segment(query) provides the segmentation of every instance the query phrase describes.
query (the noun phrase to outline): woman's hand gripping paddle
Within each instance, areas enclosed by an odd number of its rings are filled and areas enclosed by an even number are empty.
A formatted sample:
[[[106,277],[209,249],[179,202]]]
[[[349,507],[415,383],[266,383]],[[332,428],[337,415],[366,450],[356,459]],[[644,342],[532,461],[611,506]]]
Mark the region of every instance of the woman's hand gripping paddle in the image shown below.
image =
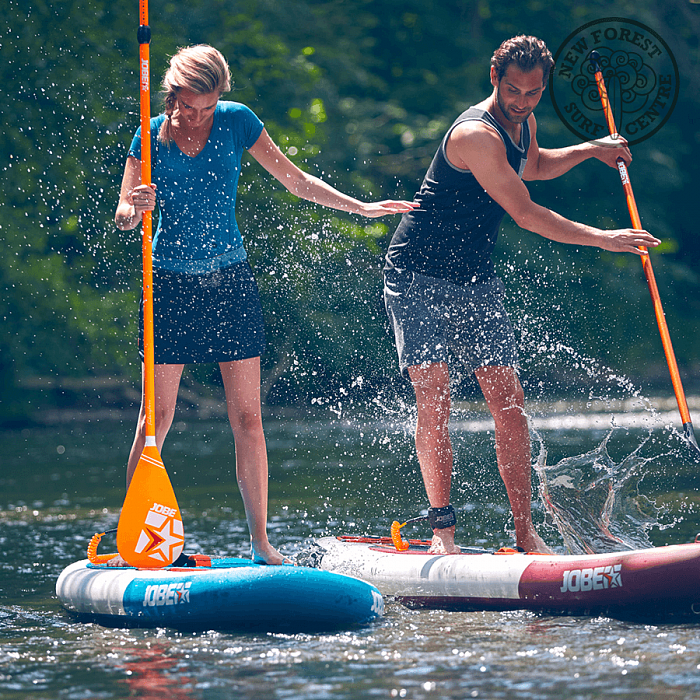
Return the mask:
[[[653,271],[649,254],[641,258],[648,286],[652,299],[663,346],[683,426],[684,437],[697,454],[700,455],[700,448],[696,440],[670,336]],[[600,98],[610,135],[614,138],[618,138],[614,117],[608,96],[600,63],[600,54],[596,51],[592,51],[588,57],[593,68]],[[632,224],[635,229],[642,229],[641,222],[626,165],[622,158],[617,158],[617,164],[621,180],[625,193]],[[640,247],[646,253],[646,247]]]
[[[117,528],[117,549],[122,558],[131,566],[143,568],[163,567],[172,564],[182,551],[184,544],[184,527],[175,495],[156,444],[155,433],[155,399],[152,246],[152,213],[146,210],[143,214],[142,239],[143,266],[144,366],[144,404],[146,420],[146,439],[144,448],[129,485]],[[142,184],[151,183],[151,158],[149,64],[150,29],[148,25],[148,0],[140,0],[140,24],[138,32],[140,67],[141,143]]]

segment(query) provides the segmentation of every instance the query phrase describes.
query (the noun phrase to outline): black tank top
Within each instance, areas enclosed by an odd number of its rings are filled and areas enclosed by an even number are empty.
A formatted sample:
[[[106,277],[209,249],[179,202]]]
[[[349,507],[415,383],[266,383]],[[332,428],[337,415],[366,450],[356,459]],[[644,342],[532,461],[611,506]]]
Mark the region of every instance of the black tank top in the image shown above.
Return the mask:
[[[526,164],[530,140],[530,131],[527,121],[522,124],[520,145],[516,145],[505,130],[490,113],[472,106],[459,116],[447,132],[414,199],[420,204],[419,208],[404,214],[393,236],[387,253],[385,269],[402,268],[465,285],[482,282],[495,275],[491,257],[505,210],[488,195],[470,171],[458,169],[447,160],[445,149],[449,135],[456,126],[464,121],[479,120],[496,129],[505,144],[508,162],[521,178]]]

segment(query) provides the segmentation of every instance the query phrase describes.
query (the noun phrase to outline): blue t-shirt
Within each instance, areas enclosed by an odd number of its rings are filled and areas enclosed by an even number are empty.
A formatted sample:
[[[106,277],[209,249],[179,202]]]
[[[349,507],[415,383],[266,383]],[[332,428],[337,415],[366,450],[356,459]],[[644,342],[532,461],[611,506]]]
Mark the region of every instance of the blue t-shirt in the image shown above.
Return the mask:
[[[211,132],[203,150],[195,157],[186,156],[173,141],[169,147],[157,140],[158,132],[166,116],[162,115],[151,119],[152,181],[155,185],[160,214],[157,229],[153,239],[153,265],[158,268],[195,274],[209,272],[246,259],[242,238],[235,219],[235,205],[243,150],[252,147],[262,132],[263,124],[249,108],[237,102],[219,101],[215,110]],[[140,160],[141,146],[141,131],[139,126],[128,153]]]

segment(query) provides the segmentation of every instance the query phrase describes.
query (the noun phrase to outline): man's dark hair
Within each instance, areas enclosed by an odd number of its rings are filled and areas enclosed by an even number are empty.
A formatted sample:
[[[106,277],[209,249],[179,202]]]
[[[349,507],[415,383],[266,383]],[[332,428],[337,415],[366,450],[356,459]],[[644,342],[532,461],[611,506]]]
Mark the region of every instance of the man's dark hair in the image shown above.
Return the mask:
[[[543,85],[547,82],[551,70],[554,65],[552,55],[542,40],[532,36],[520,35],[504,41],[494,53],[491,60],[491,65],[496,71],[496,75],[499,82],[505,74],[509,65],[516,64],[518,68],[524,72],[528,72],[539,66],[543,69]]]

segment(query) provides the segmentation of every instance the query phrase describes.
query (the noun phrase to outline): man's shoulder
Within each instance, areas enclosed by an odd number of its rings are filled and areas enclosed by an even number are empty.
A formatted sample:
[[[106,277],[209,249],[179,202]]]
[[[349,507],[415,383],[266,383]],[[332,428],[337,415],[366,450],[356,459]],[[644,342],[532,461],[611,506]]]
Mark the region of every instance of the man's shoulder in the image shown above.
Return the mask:
[[[487,161],[498,163],[507,156],[505,144],[502,136],[496,127],[486,120],[480,119],[467,119],[457,123],[449,135],[446,145],[446,154],[448,159],[455,167],[472,171],[480,163]]]
[[[491,144],[495,145],[499,144],[503,145],[503,141],[496,127],[484,120],[474,118],[461,121],[454,127],[450,134],[449,139],[452,143],[463,145],[467,147],[472,145],[477,146],[485,146]]]

